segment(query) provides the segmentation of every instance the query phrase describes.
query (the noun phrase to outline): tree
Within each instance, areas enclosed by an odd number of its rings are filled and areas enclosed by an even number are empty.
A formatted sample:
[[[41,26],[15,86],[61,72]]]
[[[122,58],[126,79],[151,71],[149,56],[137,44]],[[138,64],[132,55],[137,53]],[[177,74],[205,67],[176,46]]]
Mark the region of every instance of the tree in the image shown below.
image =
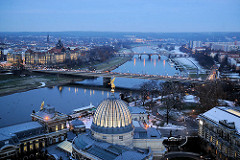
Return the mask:
[[[140,86],[141,96],[142,105],[145,106],[145,101],[146,101],[149,94],[149,83],[147,82],[145,83],[144,83]]]
[[[211,81],[207,83],[201,84],[200,83],[197,87],[196,85],[196,91],[197,95],[200,99],[201,107],[202,107],[202,111],[205,111],[210,109],[218,105],[218,100],[221,99],[225,99],[227,95],[223,89],[223,82],[219,80],[215,80],[217,81]]]
[[[178,82],[174,82],[168,81],[170,82],[160,83],[159,86],[160,90],[160,94],[162,98],[162,102],[164,106],[166,109],[166,113],[167,125],[169,121],[169,116],[172,109],[175,108],[180,108],[181,104],[180,99],[181,96],[184,92],[183,86]]]
[[[152,99],[155,95],[159,95],[159,89],[156,81],[149,81],[151,82],[146,82],[141,85],[140,88],[142,100],[143,106],[145,105],[145,102],[149,96],[151,98],[151,102],[152,104]]]

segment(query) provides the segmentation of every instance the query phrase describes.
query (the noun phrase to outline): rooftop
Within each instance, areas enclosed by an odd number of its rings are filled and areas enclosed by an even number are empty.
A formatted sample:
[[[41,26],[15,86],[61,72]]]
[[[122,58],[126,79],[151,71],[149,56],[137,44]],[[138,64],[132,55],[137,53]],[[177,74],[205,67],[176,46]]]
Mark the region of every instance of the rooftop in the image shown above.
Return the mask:
[[[149,150],[143,150],[142,148],[141,152],[136,149],[130,149],[130,148],[118,145],[112,144],[98,140],[94,139],[89,133],[86,134],[79,135],[77,136],[79,137],[75,138],[73,146],[74,146],[78,149],[91,154],[92,155],[101,159],[108,160],[128,159],[134,160],[138,160],[145,159],[148,155],[149,157]]]
[[[131,106],[128,107],[131,114],[138,114],[142,113],[145,114],[146,112],[147,111],[143,108],[139,107],[134,106],[136,107],[129,107]]]
[[[42,128],[42,125],[37,122],[27,122],[25,123],[19,124],[6,127],[2,128],[0,128],[0,133],[7,134],[12,134],[25,131],[33,129]]]
[[[16,134],[19,133],[26,131],[32,130],[35,129],[41,129],[42,127],[42,125],[37,122],[28,122],[20,124],[19,124],[6,127],[2,128],[0,128],[0,141],[3,140],[9,139],[10,138]]]
[[[225,120],[229,123],[234,122],[236,131],[240,134],[240,107],[215,107],[200,115],[201,118],[201,116],[206,118],[212,121],[217,124],[219,124],[220,121],[224,121]]]
[[[67,118],[67,115],[64,114],[56,111],[55,108],[55,107],[47,105],[43,107],[38,111],[39,112],[33,113],[30,115],[39,119],[41,119],[45,121],[49,121],[53,120],[57,117],[60,117]]]

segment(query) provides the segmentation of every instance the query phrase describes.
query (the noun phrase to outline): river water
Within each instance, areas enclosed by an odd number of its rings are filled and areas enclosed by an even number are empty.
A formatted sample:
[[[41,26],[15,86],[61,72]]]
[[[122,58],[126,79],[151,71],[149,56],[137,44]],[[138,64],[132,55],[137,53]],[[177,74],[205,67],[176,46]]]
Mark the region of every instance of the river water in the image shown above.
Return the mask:
[[[70,113],[73,109],[85,106],[91,103],[96,106],[103,100],[110,96],[110,92],[95,90],[81,88],[76,86],[68,86],[48,88],[41,88],[20,93],[16,93],[11,95],[0,97],[0,127],[28,121],[32,121],[30,115],[33,110],[38,111],[43,100],[47,104],[54,106],[60,112],[66,113],[66,114]],[[153,55],[150,60],[147,55],[142,55],[140,59],[136,54],[132,59],[116,69],[112,72],[133,73],[146,74],[169,75],[180,74],[175,68],[168,64],[167,58],[163,56],[159,59],[157,55]],[[137,79],[116,78],[115,85],[119,87],[132,88],[137,88],[144,82],[149,80]],[[132,50],[135,52],[142,53],[146,52],[147,53],[156,52],[150,48],[152,47],[143,46],[145,47],[137,47]],[[98,78],[93,80],[87,80],[77,83],[85,84],[102,85],[102,78]],[[117,98],[120,92],[116,92],[115,95]]]

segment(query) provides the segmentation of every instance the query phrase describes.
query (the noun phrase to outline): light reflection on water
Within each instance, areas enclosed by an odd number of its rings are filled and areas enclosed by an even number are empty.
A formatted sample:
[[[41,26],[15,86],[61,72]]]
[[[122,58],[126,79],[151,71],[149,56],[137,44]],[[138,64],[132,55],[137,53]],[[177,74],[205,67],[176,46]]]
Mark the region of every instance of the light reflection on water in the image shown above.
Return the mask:
[[[6,96],[0,97],[0,126],[10,125],[27,121],[31,121],[30,115],[32,112],[32,110],[38,111],[42,102],[45,101],[45,104],[49,104],[55,106],[58,111],[68,114],[74,109],[88,105],[91,103],[97,105],[104,99],[110,96],[110,93],[102,91],[65,86],[66,87],[42,88],[20,93],[18,93]],[[132,59],[113,71],[114,72],[146,74],[169,75],[173,75],[179,73],[165,61],[167,58],[163,56],[159,60],[157,55],[153,55],[150,60],[147,55],[142,55],[140,60],[137,55]],[[119,87],[138,88],[143,82],[147,82],[149,80],[141,79],[135,79],[117,78],[115,81],[115,85]],[[78,82],[84,84],[102,85],[104,79],[100,78],[82,81],[84,82]],[[142,49],[137,47],[137,50],[142,51],[148,53],[152,50],[149,46]],[[115,93],[115,96],[118,97],[119,93]]]
[[[55,106],[58,111],[68,114],[74,109],[85,106],[89,105],[91,103],[96,106],[100,104],[100,102],[110,96],[109,92],[106,92],[98,90],[93,90],[66,86],[62,88],[61,92],[58,87],[51,88],[42,88],[20,93],[16,93],[11,95],[0,97],[0,127],[13,124],[29,121],[31,121],[30,115],[33,110],[38,111],[43,100],[47,104]],[[115,97],[119,98],[119,92],[115,92]]]

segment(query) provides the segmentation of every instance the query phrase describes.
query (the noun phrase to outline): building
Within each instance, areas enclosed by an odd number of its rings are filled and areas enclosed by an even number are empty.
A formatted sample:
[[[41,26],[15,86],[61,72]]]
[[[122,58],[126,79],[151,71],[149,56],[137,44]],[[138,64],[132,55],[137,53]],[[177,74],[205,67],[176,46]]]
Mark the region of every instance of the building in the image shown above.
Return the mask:
[[[69,126],[69,130],[73,132],[74,133],[80,133],[85,131],[86,130],[86,126],[85,125],[82,121],[77,118],[72,121],[71,122]]]
[[[33,157],[38,154],[41,149],[51,144],[59,142],[65,140],[67,131],[66,125],[67,115],[57,112],[54,107],[46,106],[42,103],[40,111],[36,112],[36,114],[34,110],[31,115],[33,121],[10,126],[6,127],[0,128],[0,159],[12,159],[25,158],[27,159]]]
[[[165,139],[161,137],[161,133],[154,128],[148,128],[143,125],[141,121],[135,121],[133,122],[131,113],[126,103],[123,101],[112,96],[112,97],[105,100],[99,105],[94,115],[92,123],[91,128],[86,134],[78,135],[73,141],[72,146],[73,150],[72,154],[75,159],[80,159],[83,157],[90,159],[139,159],[150,159],[154,156],[161,156],[166,152],[165,148],[161,142]]]
[[[131,106],[128,107],[132,116],[132,119],[137,121],[148,122],[149,120],[148,115],[145,109],[141,107],[135,107],[137,106],[133,107],[129,107]]]
[[[0,128],[0,159],[8,158],[12,158],[14,159],[18,157],[25,157],[25,155],[32,154],[40,150],[45,147],[46,140],[45,135],[44,128],[40,123],[36,122],[26,122],[28,123],[24,123],[16,125]]]
[[[33,112],[31,115],[33,121],[36,121],[40,123],[44,126],[46,134],[47,141],[47,145],[48,145],[59,142],[65,140],[66,136],[68,130],[66,124],[68,116],[67,115],[56,111],[54,107],[48,105],[44,106],[44,103],[42,103],[41,108],[38,112]]]
[[[200,41],[190,41],[189,44],[189,48],[193,49],[194,51],[195,49],[196,48],[202,47],[202,42]]]
[[[226,159],[230,160],[232,159],[237,160],[235,159],[240,159],[240,107],[215,107],[210,110],[204,113],[199,115],[199,136],[205,140],[208,144],[207,150],[212,153],[216,156],[216,159],[224,160]]]

